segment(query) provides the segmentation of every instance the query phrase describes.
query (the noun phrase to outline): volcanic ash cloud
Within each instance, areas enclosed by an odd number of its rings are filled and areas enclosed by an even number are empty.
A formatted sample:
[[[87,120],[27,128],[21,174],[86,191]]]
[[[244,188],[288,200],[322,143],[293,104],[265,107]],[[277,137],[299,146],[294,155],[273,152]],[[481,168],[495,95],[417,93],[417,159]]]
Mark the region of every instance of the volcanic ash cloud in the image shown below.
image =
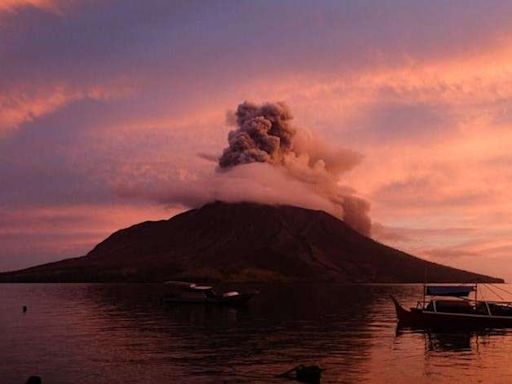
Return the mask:
[[[239,105],[235,113],[227,119],[236,123],[236,129],[231,131],[228,136],[229,147],[225,148],[218,161],[219,173],[232,173],[236,168],[253,163],[260,163],[270,165],[267,169],[273,176],[266,178],[265,183],[275,182],[276,187],[283,185],[282,177],[293,181],[294,189],[284,188],[280,200],[274,192],[272,201],[262,201],[256,197],[257,193],[251,193],[252,197],[261,202],[275,203],[279,200],[284,203],[300,200],[296,194],[311,194],[317,196],[304,196],[302,206],[324,209],[335,215],[343,218],[346,223],[359,232],[369,236],[371,229],[371,221],[368,215],[370,204],[356,195],[352,189],[341,185],[343,174],[350,170],[360,162],[361,156],[353,151],[334,148],[308,131],[295,128],[291,123],[293,117],[289,108],[283,103],[266,103],[261,105],[245,102]],[[318,202],[324,200],[324,206],[320,208]],[[307,203],[315,201],[312,207]],[[301,184],[301,188],[297,188],[297,183]],[[260,175],[255,172],[255,178]],[[272,189],[272,183],[267,186]]]
[[[173,175],[169,169],[145,169],[117,184],[116,190],[121,196],[148,199],[167,204],[191,207],[198,207],[213,201],[238,202],[244,201],[278,205],[289,205],[325,211],[343,219],[349,225],[362,234],[369,235],[371,230],[368,202],[356,195],[353,189],[342,184],[342,176],[361,161],[361,155],[350,150],[334,148],[308,130],[298,129],[291,124],[292,114],[284,103],[266,103],[261,105],[245,102],[240,104],[235,112],[228,114],[228,123],[236,127],[228,134],[228,145],[219,157],[208,155],[199,155],[202,160],[217,162],[217,166],[213,169],[202,167],[193,172],[184,168],[176,169]]]

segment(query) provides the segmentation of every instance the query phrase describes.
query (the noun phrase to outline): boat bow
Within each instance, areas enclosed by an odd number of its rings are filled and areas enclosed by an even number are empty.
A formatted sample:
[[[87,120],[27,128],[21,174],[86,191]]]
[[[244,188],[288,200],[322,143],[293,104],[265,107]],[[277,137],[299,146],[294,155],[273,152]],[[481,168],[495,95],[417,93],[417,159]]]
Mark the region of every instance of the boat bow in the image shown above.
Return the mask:
[[[390,295],[392,301],[393,301],[398,321],[401,322],[405,321],[409,319],[411,315],[410,311],[403,308],[396,298],[392,295]]]

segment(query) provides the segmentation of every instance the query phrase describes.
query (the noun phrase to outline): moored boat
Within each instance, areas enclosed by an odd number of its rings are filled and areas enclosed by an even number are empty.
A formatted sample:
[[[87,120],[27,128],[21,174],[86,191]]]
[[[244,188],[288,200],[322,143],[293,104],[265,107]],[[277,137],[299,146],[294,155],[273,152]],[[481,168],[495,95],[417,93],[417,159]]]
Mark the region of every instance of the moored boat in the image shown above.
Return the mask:
[[[448,328],[459,329],[512,327],[512,302],[498,301],[478,300],[478,284],[470,285],[424,285],[423,294],[423,299],[414,307],[407,309],[402,306],[395,297],[391,297],[394,304],[399,325],[404,326],[427,328]],[[473,297],[469,298],[472,293]]]
[[[214,287],[206,285],[200,285],[193,283],[177,281],[169,281],[165,283],[168,288],[168,292],[162,299],[163,302],[170,303],[210,304],[231,305],[241,305],[245,304],[259,292],[255,290],[243,292],[233,290],[220,292],[214,289]]]

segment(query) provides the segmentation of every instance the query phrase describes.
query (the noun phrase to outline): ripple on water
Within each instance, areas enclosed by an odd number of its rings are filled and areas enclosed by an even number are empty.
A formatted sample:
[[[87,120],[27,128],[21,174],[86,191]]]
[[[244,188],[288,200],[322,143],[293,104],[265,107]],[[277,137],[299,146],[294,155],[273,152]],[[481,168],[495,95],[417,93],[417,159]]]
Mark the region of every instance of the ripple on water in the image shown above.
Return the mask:
[[[512,380],[512,370],[508,361],[512,351],[512,334],[509,330],[481,333],[430,333],[405,330],[397,333],[394,310],[388,294],[392,294],[408,305],[413,305],[421,293],[421,286],[407,285],[392,286],[302,285],[263,285],[259,287],[262,293],[246,308],[218,308],[199,306],[164,306],[159,303],[160,287],[152,285],[51,284],[1,285],[0,306],[0,377],[7,383],[22,383],[28,375],[39,374],[52,383],[130,383],[153,382],[208,383],[228,382],[247,383],[283,382],[276,375],[300,363],[321,365],[326,369],[322,383],[432,383],[462,383],[469,382],[502,383]],[[22,303],[30,308],[26,314],[21,313]]]

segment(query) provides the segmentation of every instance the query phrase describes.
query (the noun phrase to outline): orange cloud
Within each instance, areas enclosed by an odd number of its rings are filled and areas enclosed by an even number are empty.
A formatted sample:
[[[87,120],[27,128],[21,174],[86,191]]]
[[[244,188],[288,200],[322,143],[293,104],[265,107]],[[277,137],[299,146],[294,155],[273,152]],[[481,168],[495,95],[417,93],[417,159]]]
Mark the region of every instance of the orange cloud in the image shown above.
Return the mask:
[[[18,128],[21,124],[32,122],[38,118],[51,113],[61,108],[70,103],[80,100],[86,99],[106,101],[127,95],[130,91],[129,86],[113,84],[115,85],[95,86],[91,86],[84,89],[76,89],[67,85],[54,85],[42,87],[33,87],[21,86],[13,90],[9,90],[0,96],[0,138],[4,137]]]
[[[300,119],[331,134],[332,139],[362,152],[365,156],[363,163],[347,176],[348,183],[372,201],[372,215],[375,220],[408,229],[399,232],[384,230],[377,234],[393,245],[434,260],[460,267],[479,270],[510,278],[512,271],[498,267],[506,259],[505,252],[511,249],[509,243],[501,245],[500,237],[510,237],[512,230],[509,220],[512,213],[512,178],[510,148],[512,144],[512,111],[509,106],[512,99],[512,43],[506,43],[499,46],[481,47],[478,53],[432,59],[428,62],[409,61],[395,68],[364,69],[359,72],[322,76],[292,74],[286,82],[276,82],[276,92],[302,115]],[[442,229],[468,227],[470,232],[455,236],[453,231]],[[394,116],[395,110],[410,110],[403,120]],[[431,227],[431,233],[413,229],[418,227]],[[436,119],[429,120],[430,115],[419,115],[425,111],[435,114]],[[489,266],[478,265],[485,259],[490,261]],[[415,126],[415,120],[422,120],[423,126]],[[391,110],[384,116],[381,111]]]
[[[10,12],[14,12],[18,9],[29,6],[40,8],[45,10],[54,12],[58,10],[57,3],[53,0],[0,0],[0,12],[5,11]]]

